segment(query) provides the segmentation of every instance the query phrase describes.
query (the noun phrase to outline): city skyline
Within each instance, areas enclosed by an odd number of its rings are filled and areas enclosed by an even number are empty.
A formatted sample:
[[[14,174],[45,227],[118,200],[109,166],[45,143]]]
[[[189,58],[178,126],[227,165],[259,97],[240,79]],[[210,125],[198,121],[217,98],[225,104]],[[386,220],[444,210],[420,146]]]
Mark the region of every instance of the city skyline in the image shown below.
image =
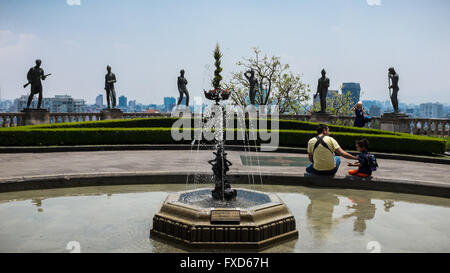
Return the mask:
[[[67,94],[65,95],[56,95],[52,98],[48,97],[43,97],[43,106],[51,112],[70,113],[98,112],[102,110],[106,107],[106,102],[103,102],[103,94],[98,95],[94,104],[88,104],[85,100],[74,98]],[[410,103],[399,103],[400,110],[411,117],[422,118],[450,118],[450,104],[435,102],[427,102],[418,104]],[[130,100],[125,96],[120,96],[118,108],[125,112],[148,112],[149,110],[164,113],[170,113],[176,105],[177,99],[174,97],[164,97],[164,104],[149,103],[151,104],[144,104],[135,100]],[[369,115],[374,117],[378,117],[385,113],[391,113],[393,110],[390,100],[381,101],[375,100],[362,100],[363,106]],[[0,100],[0,112],[16,112],[20,111],[26,107],[27,96],[23,95],[13,100]],[[209,103],[201,97],[194,97],[190,106],[191,111],[198,112],[202,112]],[[338,96],[342,96],[342,90],[329,90],[327,99],[333,99]],[[38,101],[33,99],[32,107],[36,107]],[[181,103],[185,105],[185,97]],[[318,102],[317,97],[313,103]]]
[[[45,72],[54,74],[44,82],[44,96],[50,97],[64,92],[92,103],[102,91],[106,65],[110,64],[117,77],[117,97],[123,95],[147,103],[163,101],[164,96],[177,97],[176,79],[181,68],[185,69],[191,96],[202,96],[202,89],[209,89],[213,63],[212,52],[216,41],[222,46],[224,75],[226,81],[232,71],[237,71],[236,61],[252,55],[251,47],[259,47],[264,54],[281,56],[281,62],[290,64],[294,73],[303,74],[303,80],[314,93],[322,67],[326,69],[331,82],[330,89],[337,90],[343,82],[360,82],[363,99],[388,100],[387,67],[394,66],[400,75],[399,102],[420,103],[435,101],[450,103],[449,87],[434,79],[445,78],[450,71],[450,20],[448,14],[450,3],[442,0],[422,1],[416,0],[380,1],[377,5],[365,0],[337,1],[286,1],[281,3],[274,1],[229,1],[225,3],[216,1],[166,1],[162,2],[144,1],[80,1],[80,5],[68,5],[66,0],[26,1],[2,1],[0,11],[0,85],[3,99],[12,99],[30,92],[20,87],[25,83],[27,70],[34,65],[34,60],[40,57]]]

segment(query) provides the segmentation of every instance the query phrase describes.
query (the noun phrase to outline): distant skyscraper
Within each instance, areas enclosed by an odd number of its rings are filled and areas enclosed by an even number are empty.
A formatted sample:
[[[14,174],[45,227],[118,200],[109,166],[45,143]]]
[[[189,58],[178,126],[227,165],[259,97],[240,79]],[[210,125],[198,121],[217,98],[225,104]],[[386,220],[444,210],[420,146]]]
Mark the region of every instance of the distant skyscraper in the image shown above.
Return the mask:
[[[119,102],[118,107],[123,110],[127,110],[127,97],[123,96],[120,96],[119,98]]]
[[[362,101],[364,108],[369,109],[373,106],[371,105],[377,105],[379,104],[378,101],[374,100],[364,100]]]
[[[378,117],[381,116],[381,108],[375,104],[372,104],[369,109],[369,114],[374,117]]]
[[[96,103],[94,103],[98,106],[103,107],[103,95],[101,94],[96,97]]]
[[[85,112],[85,101],[80,99],[73,99],[71,96],[67,95],[55,95],[55,97],[53,98],[48,98],[49,102],[47,107],[49,108],[50,112],[65,112],[70,113]]]
[[[431,103],[423,103],[425,104],[420,104],[420,116],[424,118],[432,118],[432,112],[433,104]]]
[[[341,90],[342,90],[342,95],[350,94],[352,105],[352,106],[359,102],[360,98],[361,88],[359,83],[355,83],[351,82],[349,83],[343,83]]]
[[[43,109],[47,109],[51,112],[56,113],[77,113],[86,112],[86,108],[85,101],[81,99],[75,99],[68,95],[55,95],[55,98],[43,98],[42,105]],[[26,107],[27,101],[27,96],[22,96],[19,98],[14,100],[14,104],[16,109],[20,111]],[[38,100],[34,99],[31,105],[32,108],[37,106],[37,101]]]
[[[167,112],[171,112],[174,107],[175,107],[176,103],[176,99],[173,97],[164,97],[164,103],[165,111]],[[182,102],[185,103],[185,100]]]
[[[444,108],[443,104],[438,103],[434,103],[432,109],[432,117],[435,118],[443,118],[444,116]]]
[[[136,112],[136,100],[130,100],[128,103],[128,109],[127,107],[128,112]]]

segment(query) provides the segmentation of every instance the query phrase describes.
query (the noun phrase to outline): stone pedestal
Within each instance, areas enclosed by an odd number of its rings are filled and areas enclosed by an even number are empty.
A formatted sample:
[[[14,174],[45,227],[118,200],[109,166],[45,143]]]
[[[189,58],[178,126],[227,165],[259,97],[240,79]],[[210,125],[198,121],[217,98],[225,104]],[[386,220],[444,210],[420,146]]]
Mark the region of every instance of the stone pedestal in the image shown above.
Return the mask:
[[[380,123],[380,129],[383,130],[395,132],[406,133],[410,133],[410,130],[409,119],[407,115],[402,113],[386,113],[381,116]]]
[[[295,219],[289,209],[277,195],[243,189],[237,189],[237,199],[226,203],[212,200],[211,189],[207,188],[170,194],[164,202],[160,210],[153,218],[153,226],[150,232],[151,238],[158,238],[165,242],[170,241],[174,243],[183,245],[189,248],[212,249],[222,249],[226,248],[233,249],[262,250],[275,244],[290,240],[298,239],[298,232]]]
[[[333,115],[329,113],[317,112],[313,112],[311,115],[311,117],[310,122],[314,122],[326,124],[330,124],[334,116]]]
[[[123,112],[119,109],[106,109],[108,108],[104,109],[100,112],[101,114],[101,120],[105,120],[122,119],[123,117]]]
[[[23,117],[20,125],[24,126],[29,125],[31,125],[50,124],[50,112],[46,109],[25,109],[21,111],[24,115]]]

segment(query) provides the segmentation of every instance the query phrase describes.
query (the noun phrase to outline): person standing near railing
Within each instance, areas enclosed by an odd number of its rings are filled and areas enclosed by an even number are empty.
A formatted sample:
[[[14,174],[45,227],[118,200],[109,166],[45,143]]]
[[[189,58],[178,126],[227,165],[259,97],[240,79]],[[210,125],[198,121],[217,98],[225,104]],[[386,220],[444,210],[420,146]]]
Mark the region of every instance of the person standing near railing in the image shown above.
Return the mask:
[[[366,116],[367,114],[365,110],[363,108],[363,104],[361,101],[351,108],[352,113],[354,111],[355,114],[354,127],[364,127],[366,122],[370,121],[369,117]]]

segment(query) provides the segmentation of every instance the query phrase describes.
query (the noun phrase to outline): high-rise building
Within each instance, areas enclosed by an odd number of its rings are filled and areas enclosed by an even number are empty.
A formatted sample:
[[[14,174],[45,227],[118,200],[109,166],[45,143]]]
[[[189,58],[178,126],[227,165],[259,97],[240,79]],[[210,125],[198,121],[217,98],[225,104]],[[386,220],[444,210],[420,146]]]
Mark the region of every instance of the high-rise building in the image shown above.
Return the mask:
[[[119,102],[118,107],[123,110],[126,111],[127,109],[127,97],[126,97],[122,95],[122,96],[119,97]]]
[[[4,101],[0,101],[0,112],[8,112],[11,107],[13,104],[13,102],[9,100],[2,100]]]
[[[359,102],[360,98],[361,88],[359,83],[350,82],[348,83],[343,83],[342,86],[341,91],[342,89],[342,95],[346,95],[349,94],[351,101],[352,106]]]
[[[381,115],[381,109],[378,105],[374,104],[372,104],[369,109],[369,114],[374,117],[380,117]]]
[[[86,112],[86,108],[85,101],[81,99],[74,99],[68,95],[55,95],[55,98],[43,98],[42,103],[42,108],[47,109],[51,112],[71,113],[75,113]],[[14,105],[18,112],[26,108],[27,104],[28,96],[24,95],[14,101]],[[37,108],[38,98],[34,98],[30,106],[32,108]]]
[[[21,111],[26,108],[27,104],[28,96],[24,95],[22,95],[22,96],[14,100],[14,107],[15,111]],[[37,106],[37,100],[33,100],[32,104],[29,106],[32,108],[36,108]]]
[[[443,104],[437,103],[433,103],[432,112],[432,117],[435,118],[443,118],[444,116],[444,108]]]
[[[375,100],[363,100],[362,103],[363,103],[363,107],[367,109],[369,109],[373,106],[371,105],[377,105],[379,108],[379,102]]]
[[[167,112],[171,112],[174,107],[175,107],[176,103],[176,99],[173,97],[164,97],[164,103],[165,111]],[[185,100],[185,97],[184,98]]]
[[[103,95],[101,94],[96,97],[96,102],[95,104],[100,107],[103,107]]]
[[[71,96],[67,95],[55,95],[55,97],[53,98],[46,98],[44,101],[44,107],[46,107],[45,102],[47,100],[48,100],[48,104],[47,109],[51,112],[65,112],[69,113],[84,112],[86,111],[85,101],[80,99],[73,99]]]
[[[423,103],[425,104],[420,104],[420,117],[427,118],[431,118],[432,116],[432,103]]]
[[[130,112],[136,112],[136,100],[130,100],[128,103],[127,111]]]

